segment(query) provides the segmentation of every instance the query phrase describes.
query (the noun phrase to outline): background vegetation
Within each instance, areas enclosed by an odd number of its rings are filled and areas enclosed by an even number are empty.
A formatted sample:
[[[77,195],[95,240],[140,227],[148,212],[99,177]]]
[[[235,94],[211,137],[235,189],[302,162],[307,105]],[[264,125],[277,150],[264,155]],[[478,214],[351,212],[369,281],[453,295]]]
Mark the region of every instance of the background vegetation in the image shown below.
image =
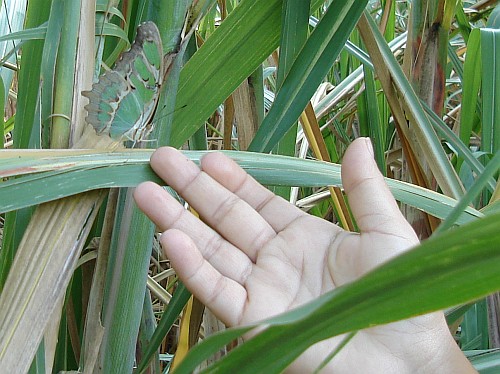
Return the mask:
[[[0,367],[8,373],[83,372],[128,373],[192,372],[196,367],[227,372],[279,372],[311,344],[327,337],[445,308],[451,331],[481,373],[497,372],[500,344],[497,294],[484,298],[500,288],[499,174],[500,160],[500,28],[498,1],[422,0],[407,1],[233,0],[108,0],[46,0],[30,1],[3,1],[0,16],[2,59],[0,92],[5,150],[0,153],[0,211],[4,212],[0,256]],[[146,164],[152,148],[167,144],[182,148],[196,162],[206,150],[224,150],[260,181],[304,210],[356,231],[342,192],[338,165],[348,144],[359,135],[372,138],[376,159],[403,211],[425,244],[353,283],[273,321],[265,332],[242,345],[236,339],[251,327],[227,330],[182,286],[156,242],[154,226],[135,207],[130,190],[143,180],[158,180]],[[129,150],[86,127],[83,92],[130,45],[138,25],[148,19],[158,24],[169,68],[161,92],[150,139]]]

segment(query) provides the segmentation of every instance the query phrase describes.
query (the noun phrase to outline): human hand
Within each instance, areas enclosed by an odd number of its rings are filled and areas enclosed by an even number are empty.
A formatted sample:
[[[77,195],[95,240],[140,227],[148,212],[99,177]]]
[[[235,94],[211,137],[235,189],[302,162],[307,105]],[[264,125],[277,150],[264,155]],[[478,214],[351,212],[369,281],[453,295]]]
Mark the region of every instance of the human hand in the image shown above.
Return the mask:
[[[229,326],[237,326],[262,320],[302,305],[335,288],[355,280],[371,269],[417,244],[418,239],[410,226],[401,214],[374,161],[369,139],[357,139],[345,153],[342,168],[343,184],[354,216],[360,229],[360,234],[347,232],[333,224],[303,212],[260,185],[231,160],[220,153],[209,153],[201,160],[201,169],[176,150],[169,148],[160,148],[151,157],[151,166],[162,179],[188,201],[200,215],[201,221],[188,212],[160,186],[149,182],[139,185],[134,195],[138,205],[156,224],[162,233],[161,243],[175,270],[188,289],[218,317]],[[368,329],[357,333],[327,367],[341,373],[391,373],[434,372],[474,372],[457,347],[448,331],[442,312]],[[290,371],[310,372],[340,343],[341,336],[314,345],[291,366]],[[451,356],[459,365],[448,371],[448,366],[435,367]]]

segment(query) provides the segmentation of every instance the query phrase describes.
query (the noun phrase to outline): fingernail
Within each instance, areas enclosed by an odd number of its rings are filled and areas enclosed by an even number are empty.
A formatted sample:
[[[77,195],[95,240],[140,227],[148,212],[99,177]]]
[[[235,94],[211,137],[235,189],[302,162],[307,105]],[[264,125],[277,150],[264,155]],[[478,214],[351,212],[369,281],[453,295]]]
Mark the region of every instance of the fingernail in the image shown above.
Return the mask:
[[[370,138],[366,137],[365,140],[366,145],[371,156],[374,157],[374,151],[372,143]]]

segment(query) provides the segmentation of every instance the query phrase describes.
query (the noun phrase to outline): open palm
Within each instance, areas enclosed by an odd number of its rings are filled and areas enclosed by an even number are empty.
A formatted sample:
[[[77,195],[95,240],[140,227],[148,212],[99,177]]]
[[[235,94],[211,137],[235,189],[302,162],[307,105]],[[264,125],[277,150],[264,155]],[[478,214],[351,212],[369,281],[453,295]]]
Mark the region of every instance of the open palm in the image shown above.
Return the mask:
[[[185,285],[227,325],[235,326],[265,319],[308,302],[328,291],[356,279],[379,264],[418,243],[415,234],[400,212],[373,160],[368,140],[357,139],[346,152],[342,168],[343,184],[361,234],[347,232],[324,220],[306,214],[260,185],[235,163],[220,153],[207,154],[201,161],[201,169],[173,148],[161,148],[152,155],[151,164],[156,173],[182,196],[199,213],[201,220],[187,211],[161,187],[152,183],[144,183],[137,188],[135,195],[138,205],[157,225],[162,232],[161,242],[173,266]],[[378,366],[372,367],[376,373],[391,367],[403,373],[408,363],[394,357],[391,346],[402,356],[416,348],[415,344],[426,346],[426,340],[421,337],[433,329],[440,336],[447,331],[442,314],[438,313],[416,319],[367,330],[358,334],[332,363],[339,372],[358,372],[352,356],[364,355],[368,352],[378,356]],[[340,337],[322,343],[305,354],[294,364],[297,371],[307,371],[315,366],[309,366],[311,358],[324,357],[338,344]],[[408,348],[398,340],[403,330],[408,341]],[[364,361],[358,361],[359,369],[367,372]]]

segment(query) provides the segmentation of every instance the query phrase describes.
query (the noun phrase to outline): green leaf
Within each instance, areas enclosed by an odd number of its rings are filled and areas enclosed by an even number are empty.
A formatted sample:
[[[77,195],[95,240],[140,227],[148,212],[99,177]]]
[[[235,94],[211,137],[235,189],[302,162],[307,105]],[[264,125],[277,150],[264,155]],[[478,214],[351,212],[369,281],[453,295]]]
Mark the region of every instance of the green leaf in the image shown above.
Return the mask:
[[[181,72],[176,104],[176,110],[171,132],[171,138],[169,144],[175,147],[180,147],[203,123],[212,113],[234,90],[238,85],[254,71],[264,59],[268,57],[278,45],[281,15],[281,0],[244,0],[233,11],[186,64]]]
[[[482,81],[482,133],[481,142],[483,151],[493,153],[500,151],[500,58],[497,51],[500,50],[500,30],[488,29],[481,29],[481,45],[482,67],[483,74]]]
[[[378,54],[378,60],[385,65],[379,67],[382,69],[386,68],[389,72],[393,83],[400,95],[406,114],[409,118],[415,136],[420,146],[434,177],[445,194],[458,198],[463,195],[463,188],[460,181],[447,156],[432,126],[431,122],[423,109],[419,99],[416,94],[398,62],[385,41],[372,17],[369,13],[365,12],[360,24],[363,29],[363,38],[367,47],[376,43],[377,51],[372,47],[372,52]]]
[[[363,111],[364,115],[363,118],[366,122],[366,126],[369,131],[369,135],[374,145],[374,149],[375,159],[382,174],[385,175],[387,171],[385,158],[386,128],[380,120],[380,115],[379,105],[376,94],[376,85],[373,72],[366,66],[363,67],[364,75],[365,89],[359,100],[366,105]],[[361,113],[361,108],[358,108],[358,112]]]
[[[476,370],[481,374],[497,374],[500,369],[500,351],[497,349],[491,349],[493,350],[481,351],[466,351],[464,352]]]
[[[47,30],[47,24],[45,23],[40,26],[15,32],[10,33],[6,35],[0,36],[0,42],[14,40],[20,40],[24,41],[35,40],[42,40],[45,38]]]
[[[50,131],[50,148],[69,148],[72,121],[73,99],[75,88],[76,65],[79,37],[80,21],[76,22],[72,19],[72,15],[79,12],[82,4],[82,0],[75,0],[70,2],[63,1],[63,14],[61,27],[60,40],[53,42],[57,47],[57,51],[56,64],[53,78],[54,82],[52,99],[51,112],[47,114],[52,117]],[[46,45],[52,38],[52,34],[50,37],[46,37]],[[49,30],[52,22],[53,17],[49,17]],[[42,90],[43,97],[50,96]],[[42,116],[42,120],[47,119]],[[54,4],[58,1],[54,0]]]
[[[442,231],[444,231],[452,227],[462,212],[482,191],[490,178],[498,174],[500,170],[500,152],[497,152],[488,164],[481,175],[480,174],[474,183],[467,192],[460,200],[459,202],[449,214],[445,220],[433,234],[436,234]]]
[[[152,151],[140,150],[107,153],[73,150],[63,151],[15,152],[3,151],[0,155],[0,177],[16,176],[20,177],[0,183],[0,211],[8,211],[98,188],[123,187],[132,187],[148,180],[162,183],[149,166],[149,161]],[[283,156],[243,152],[226,151],[225,153],[262,184],[306,187],[341,186],[340,165],[310,160],[306,160]],[[418,208],[439,218],[444,218],[458,202],[444,195],[407,183],[391,179],[385,180],[397,200]],[[482,216],[482,213],[468,206],[456,223],[461,224]],[[197,163],[206,152],[196,151],[186,151],[185,155]]]
[[[60,48],[62,28],[64,19],[60,16],[64,11],[64,1],[58,0],[52,2],[50,15],[47,26],[47,36],[44,43],[40,75],[40,104],[41,128],[41,144],[42,148],[50,148],[50,143],[52,132],[52,125],[54,110],[53,108],[56,83],[56,72],[58,52]]]
[[[121,201],[116,217],[108,267],[103,313],[103,324],[106,328],[102,347],[103,373],[131,373],[134,364],[136,345],[142,311],[142,302],[146,288],[147,272],[149,267],[154,230],[154,226],[148,218],[137,208],[132,197],[133,189],[122,189],[119,196]]]
[[[40,148],[40,127],[39,114],[37,110],[39,98],[40,72],[40,63],[42,59],[43,41],[37,40],[32,40],[25,43],[23,47],[23,57],[21,63],[21,68],[18,74],[18,92],[16,106],[15,125],[13,131],[13,147],[17,149],[30,148]],[[5,224],[3,234],[2,250],[0,252],[0,291],[2,289],[18,246],[31,217],[34,209],[26,209],[9,213],[5,216]],[[50,1],[28,2],[25,24],[25,28],[35,28],[47,21],[50,9]]]
[[[285,0],[283,2],[281,39],[280,44],[276,86],[280,87],[304,44],[307,39],[310,1],[296,0]],[[295,122],[287,133],[276,146],[273,152],[277,154],[291,156],[295,155],[298,124]],[[288,200],[290,199],[291,187],[276,187],[272,188],[274,193]]]
[[[488,17],[487,27],[489,28],[496,29],[500,29],[500,4],[498,4],[491,13],[489,19]]]
[[[475,118],[477,115],[476,111],[478,100],[478,95],[481,85],[482,70],[481,65],[481,54],[480,31],[476,29],[471,32],[467,45],[467,53],[464,65],[464,69],[462,85],[463,94],[462,107],[460,119],[460,138],[465,145],[468,146]]]
[[[422,101],[420,101],[426,113],[429,117],[435,130],[440,137],[447,141],[459,157],[463,158],[476,175],[481,175],[484,171],[484,167],[477,159],[469,147],[462,143],[456,134],[444,122],[427,104]],[[490,191],[493,192],[496,184],[495,179],[491,178],[490,179],[487,186]]]
[[[434,238],[380,266],[356,281],[338,288],[303,306],[262,323],[268,328],[261,333],[234,350],[230,354],[207,369],[207,373],[222,372],[253,373],[258,372],[279,373],[309,346],[326,338],[439,310],[480,298],[500,288],[500,251],[498,245],[500,234],[498,228],[499,214],[472,223],[458,230],[453,230]],[[244,333],[250,326],[229,330],[209,338],[193,349],[174,374],[190,373],[208,354],[237,333]]]
[[[267,115],[249,147],[249,151],[260,152],[269,152],[284,135],[298,118],[301,113],[330,68],[343,47],[352,30],[355,26],[366,4],[366,1],[341,1],[335,0],[330,5],[327,11],[301,50],[276,96],[273,106]]]

